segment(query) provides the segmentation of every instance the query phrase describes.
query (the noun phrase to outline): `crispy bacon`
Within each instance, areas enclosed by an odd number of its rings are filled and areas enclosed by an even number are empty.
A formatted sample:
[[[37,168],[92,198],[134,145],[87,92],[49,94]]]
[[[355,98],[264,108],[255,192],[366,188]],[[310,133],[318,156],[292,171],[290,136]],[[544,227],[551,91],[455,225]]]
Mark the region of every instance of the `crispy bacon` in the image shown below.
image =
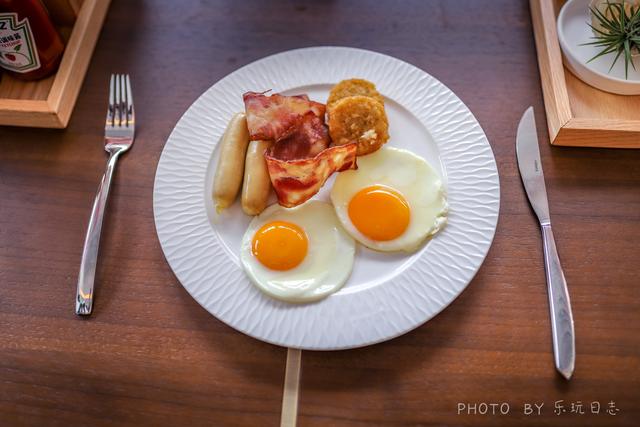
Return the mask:
[[[285,138],[272,145],[271,156],[280,160],[293,160],[314,157],[323,150],[329,146],[330,139],[327,127],[322,120],[312,112],[308,112],[299,120],[297,125],[291,135]]]
[[[331,174],[337,171],[356,168],[356,142],[330,148],[330,139],[327,127],[324,122],[325,105],[310,100],[306,95],[288,96],[277,94],[267,96],[262,93],[248,92],[243,95],[250,138],[275,141],[265,153],[265,157],[271,181],[278,197],[279,204],[286,207],[298,206],[316,194]]]
[[[266,151],[265,156],[271,181],[278,197],[279,204],[285,207],[294,207],[306,201],[315,195],[333,172],[357,168],[356,159],[357,142],[326,148],[313,157],[309,157],[292,160],[283,160],[273,156],[277,145],[286,141],[280,141]]]
[[[252,92],[247,92],[243,96],[247,118],[248,127],[251,140],[269,140],[278,141],[285,138],[293,133],[302,117],[310,112],[323,119],[325,112],[324,104],[310,101],[306,95],[292,96],[285,96],[278,94],[267,96],[262,93]]]

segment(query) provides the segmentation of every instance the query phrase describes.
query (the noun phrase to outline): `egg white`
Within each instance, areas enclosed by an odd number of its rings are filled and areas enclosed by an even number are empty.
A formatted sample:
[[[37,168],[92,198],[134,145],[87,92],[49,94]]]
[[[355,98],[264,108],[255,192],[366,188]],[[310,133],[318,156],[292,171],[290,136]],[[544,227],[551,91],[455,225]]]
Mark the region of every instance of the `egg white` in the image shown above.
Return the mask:
[[[355,254],[355,242],[342,228],[331,205],[327,203],[312,200],[294,208],[287,209],[276,204],[268,207],[250,223],[242,239],[240,254],[241,263],[251,282],[261,291],[274,298],[288,302],[299,303],[319,300],[339,290],[347,280],[351,273]],[[305,231],[308,241],[307,255],[299,265],[292,269],[284,271],[273,270],[262,265],[252,252],[252,243],[255,233],[264,225],[274,221],[284,221],[296,224]]]
[[[425,240],[443,228],[447,221],[448,207],[445,190],[441,178],[425,159],[407,150],[390,147],[383,147],[375,152],[357,159],[358,169],[341,172],[336,179],[331,192],[331,200],[341,224],[350,235],[365,246],[378,251],[400,251],[413,252],[418,249]],[[349,203],[359,190],[375,185],[387,186],[401,193],[410,207],[410,219],[408,227],[403,234],[392,240],[384,241],[375,241],[362,234],[351,221],[348,212]]]

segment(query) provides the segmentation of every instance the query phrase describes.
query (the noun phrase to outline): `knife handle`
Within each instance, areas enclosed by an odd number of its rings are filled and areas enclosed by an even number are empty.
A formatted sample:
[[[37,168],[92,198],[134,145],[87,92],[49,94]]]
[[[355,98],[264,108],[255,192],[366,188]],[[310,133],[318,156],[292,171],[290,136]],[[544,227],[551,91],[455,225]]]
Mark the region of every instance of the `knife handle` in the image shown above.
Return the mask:
[[[550,224],[542,224],[542,229],[544,256],[552,331],[555,367],[566,379],[570,378],[573,372],[575,363],[575,342],[574,325],[567,284],[560,262],[555,243],[552,229]]]

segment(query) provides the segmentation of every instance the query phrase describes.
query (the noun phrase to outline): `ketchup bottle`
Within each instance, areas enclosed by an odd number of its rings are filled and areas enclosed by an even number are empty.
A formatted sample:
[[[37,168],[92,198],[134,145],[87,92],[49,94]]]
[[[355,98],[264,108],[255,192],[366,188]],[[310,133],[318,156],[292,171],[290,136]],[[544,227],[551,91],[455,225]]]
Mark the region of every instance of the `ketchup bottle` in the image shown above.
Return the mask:
[[[45,7],[40,0],[0,0],[0,66],[17,78],[25,80],[33,80],[45,77],[53,73],[59,65],[64,49],[63,41],[53,24]]]

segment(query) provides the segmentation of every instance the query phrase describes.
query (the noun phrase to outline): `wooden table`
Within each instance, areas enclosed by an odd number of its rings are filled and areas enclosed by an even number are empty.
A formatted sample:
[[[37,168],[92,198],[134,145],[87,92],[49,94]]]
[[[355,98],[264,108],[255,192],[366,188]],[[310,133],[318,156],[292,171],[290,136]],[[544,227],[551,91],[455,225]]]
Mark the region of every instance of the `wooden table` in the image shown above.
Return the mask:
[[[494,150],[501,178],[501,214],[495,239],[486,261],[466,291],[440,315],[418,329],[392,341],[362,349],[337,352],[303,352],[298,422],[304,426],[347,425],[637,425],[640,409],[640,151],[552,148],[547,144],[545,121],[528,5],[526,0],[373,2],[361,1],[134,1],[114,0],[68,129],[64,131],[0,128],[0,425],[191,425],[277,425],[280,420],[286,350],[244,336],[209,315],[182,288],[166,263],[156,237],[152,211],[152,190],[155,170],[164,142],[182,113],[208,87],[234,69],[266,55],[293,48],[316,45],[342,45],[366,48],[389,54],[421,67],[455,91],[479,119]],[[555,234],[571,294],[577,335],[577,365],[574,378],[567,383],[554,372],[540,235],[523,190],[516,165],[514,139],[518,118],[529,104],[535,107]],[[83,320],[72,314],[76,280],[89,209],[106,162],[101,133],[109,73],[130,72],[133,77],[139,126],[137,142],[119,165],[106,220],[97,277],[98,295],[93,317]],[[508,403],[510,414],[504,415],[491,415],[491,403]],[[544,403],[540,417],[523,413],[526,404]],[[555,416],[554,402],[561,400],[568,412]],[[570,414],[571,404],[580,401],[585,414]],[[592,401],[601,402],[600,414],[591,414]],[[606,414],[611,401],[620,412]]]

